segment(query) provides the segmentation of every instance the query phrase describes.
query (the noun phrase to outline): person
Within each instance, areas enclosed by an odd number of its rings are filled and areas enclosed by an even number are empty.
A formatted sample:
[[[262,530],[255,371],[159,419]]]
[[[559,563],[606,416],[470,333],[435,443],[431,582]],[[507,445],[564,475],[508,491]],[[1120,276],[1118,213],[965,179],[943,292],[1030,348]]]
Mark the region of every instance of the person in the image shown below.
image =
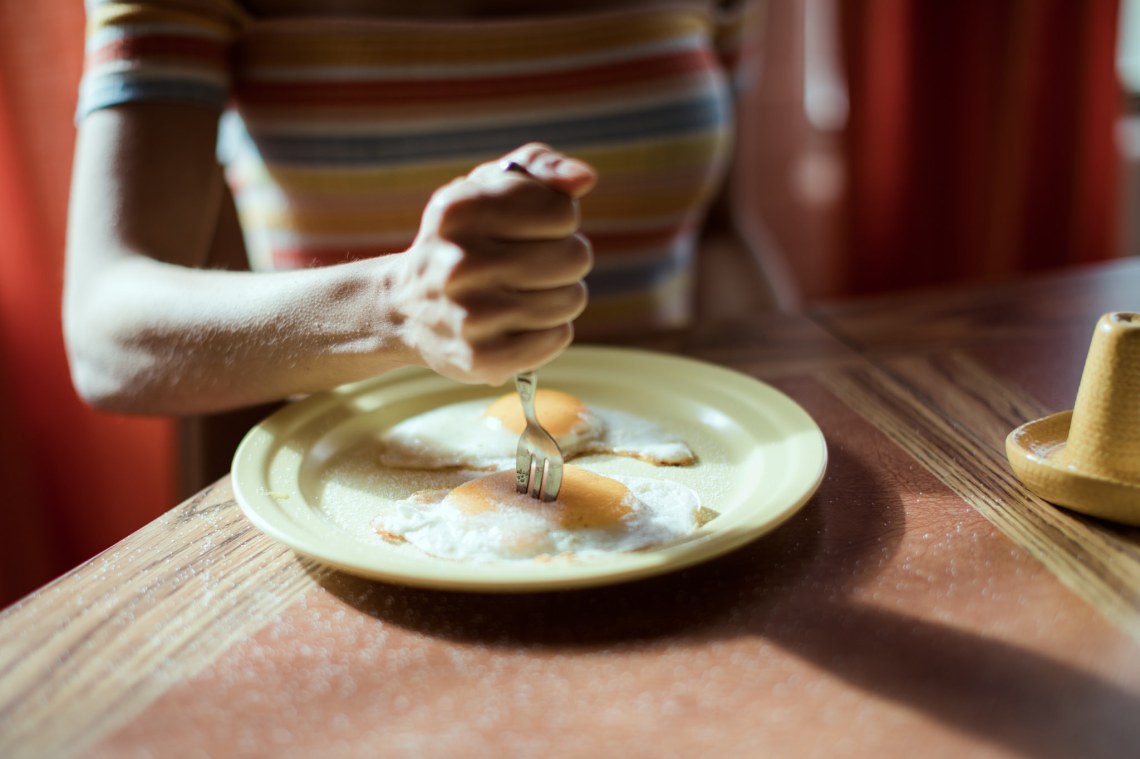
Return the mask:
[[[540,5],[506,0],[395,2],[284,0],[88,0],[87,54],[80,96],[64,287],[64,335],[75,387],[87,403],[118,412],[186,416],[246,408],[374,376],[397,366],[421,365],[463,382],[503,383],[518,371],[540,367],[564,350],[576,334],[589,336],[670,328],[691,322],[695,262],[701,226],[727,174],[732,144],[732,85],[728,69],[742,8],[713,2],[563,0]]]

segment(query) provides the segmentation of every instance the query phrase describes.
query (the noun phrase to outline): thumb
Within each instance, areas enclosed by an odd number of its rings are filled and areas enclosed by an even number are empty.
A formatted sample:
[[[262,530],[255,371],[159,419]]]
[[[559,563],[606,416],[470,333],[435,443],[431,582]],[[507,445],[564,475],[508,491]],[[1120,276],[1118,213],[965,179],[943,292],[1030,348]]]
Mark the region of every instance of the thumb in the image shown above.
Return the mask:
[[[500,161],[499,165],[503,170],[523,173],[575,199],[581,198],[593,188],[597,180],[596,170],[584,162],[567,156],[544,145],[531,144],[510,153]]]

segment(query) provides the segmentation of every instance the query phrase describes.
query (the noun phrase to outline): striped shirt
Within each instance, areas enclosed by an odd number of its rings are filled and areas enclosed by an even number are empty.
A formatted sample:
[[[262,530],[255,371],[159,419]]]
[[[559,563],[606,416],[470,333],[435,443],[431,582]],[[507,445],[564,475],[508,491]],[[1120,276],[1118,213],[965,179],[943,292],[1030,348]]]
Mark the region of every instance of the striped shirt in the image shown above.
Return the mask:
[[[724,57],[731,54],[734,26],[722,24],[703,3],[666,3],[653,8],[518,20],[406,21],[367,17],[253,18],[231,0],[88,0],[87,54],[77,113],[137,101],[198,103],[222,111],[218,153],[236,201],[252,269],[275,270],[322,265],[405,250],[414,238],[424,205],[434,188],[529,141],[541,141],[591,164],[600,172],[597,187],[582,201],[582,231],[593,243],[596,264],[588,279],[591,305],[578,323],[579,334],[608,334],[683,325],[690,319],[696,238],[703,215],[725,172],[731,141],[731,98]]]

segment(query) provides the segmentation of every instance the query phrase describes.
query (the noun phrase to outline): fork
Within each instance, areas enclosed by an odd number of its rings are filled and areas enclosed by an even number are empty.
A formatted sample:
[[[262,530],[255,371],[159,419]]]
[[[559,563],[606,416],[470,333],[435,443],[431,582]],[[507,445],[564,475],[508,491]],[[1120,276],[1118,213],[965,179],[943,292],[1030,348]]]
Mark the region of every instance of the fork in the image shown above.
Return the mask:
[[[535,371],[527,371],[515,375],[515,385],[521,401],[527,424],[518,442],[516,461],[516,484],[518,492],[546,501],[552,501],[557,498],[560,488],[563,470],[563,456],[556,441],[539,423],[535,409],[535,395],[537,388],[537,380]]]

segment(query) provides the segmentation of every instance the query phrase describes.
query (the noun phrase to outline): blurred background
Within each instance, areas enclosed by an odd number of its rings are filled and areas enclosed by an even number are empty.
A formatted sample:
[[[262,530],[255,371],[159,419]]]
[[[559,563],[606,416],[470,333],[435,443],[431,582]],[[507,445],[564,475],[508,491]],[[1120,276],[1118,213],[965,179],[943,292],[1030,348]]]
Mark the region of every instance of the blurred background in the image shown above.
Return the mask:
[[[747,43],[749,88],[741,107],[738,198],[754,239],[784,264],[807,301],[961,282],[993,281],[1136,253],[1140,244],[1140,0],[960,0],[950,4],[909,0],[769,0]],[[0,1],[0,494],[5,508],[0,530],[0,606],[5,606],[99,552],[177,504],[174,428],[168,420],[130,418],[94,412],[79,402],[71,387],[62,345],[60,307],[66,211],[74,128],[72,117],[82,62],[84,12],[79,0]]]

